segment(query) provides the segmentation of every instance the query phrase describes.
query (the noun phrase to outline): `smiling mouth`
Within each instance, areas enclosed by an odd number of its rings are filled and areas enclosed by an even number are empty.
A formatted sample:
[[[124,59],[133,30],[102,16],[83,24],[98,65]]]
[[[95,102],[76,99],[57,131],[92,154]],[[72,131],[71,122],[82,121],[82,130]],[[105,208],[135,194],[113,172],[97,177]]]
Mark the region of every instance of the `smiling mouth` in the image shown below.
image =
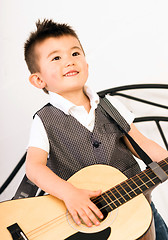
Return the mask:
[[[64,75],[65,77],[69,77],[77,75],[79,72],[75,71],[71,72],[69,72]]]

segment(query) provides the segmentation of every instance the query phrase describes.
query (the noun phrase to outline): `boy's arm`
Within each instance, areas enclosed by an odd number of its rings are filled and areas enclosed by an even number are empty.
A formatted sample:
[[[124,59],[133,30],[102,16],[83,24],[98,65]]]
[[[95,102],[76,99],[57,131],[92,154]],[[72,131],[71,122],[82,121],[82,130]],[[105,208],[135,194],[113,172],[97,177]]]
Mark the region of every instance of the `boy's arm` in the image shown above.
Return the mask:
[[[144,136],[135,126],[132,122],[131,127],[131,131],[130,129],[129,134],[137,143],[149,156],[153,161],[160,162],[158,161],[165,159],[167,156],[168,158],[168,151],[161,147],[160,145]],[[134,155],[139,158],[139,157],[133,148],[128,139],[124,135],[124,140],[127,146]]]
[[[81,223],[79,216],[83,219],[87,226],[92,226],[91,220],[97,226],[99,222],[93,213],[93,212],[100,218],[104,218],[101,212],[96,206],[89,198],[94,197],[100,195],[101,191],[90,191],[82,189],[78,189],[68,182],[64,180],[59,177],[46,166],[48,153],[40,148],[33,147],[29,147],[27,154],[26,161],[26,171],[27,177],[39,187],[48,193],[64,201],[67,208],[71,214],[74,220],[77,224]]]

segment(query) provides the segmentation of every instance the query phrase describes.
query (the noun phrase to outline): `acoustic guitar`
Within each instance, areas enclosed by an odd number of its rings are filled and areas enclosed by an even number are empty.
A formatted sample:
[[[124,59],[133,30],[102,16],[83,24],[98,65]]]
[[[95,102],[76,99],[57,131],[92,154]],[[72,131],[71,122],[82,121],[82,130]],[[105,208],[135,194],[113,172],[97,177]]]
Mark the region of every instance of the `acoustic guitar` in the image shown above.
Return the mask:
[[[153,222],[151,207],[143,193],[161,182],[154,172],[149,168],[129,179],[122,173],[118,170],[112,167],[104,165],[92,165],[81,170],[72,176],[68,181],[77,186],[75,187],[95,190],[102,189],[103,193],[92,200],[104,214],[104,218],[99,226],[87,227],[83,222],[80,226],[74,222],[62,201],[50,195],[28,198],[7,201],[0,203],[0,239],[5,240],[18,240],[22,239],[37,240],[105,240],[134,240],[136,239],[151,240],[155,239],[154,231],[152,230]],[[159,162],[160,167],[168,174],[168,160],[165,159]]]

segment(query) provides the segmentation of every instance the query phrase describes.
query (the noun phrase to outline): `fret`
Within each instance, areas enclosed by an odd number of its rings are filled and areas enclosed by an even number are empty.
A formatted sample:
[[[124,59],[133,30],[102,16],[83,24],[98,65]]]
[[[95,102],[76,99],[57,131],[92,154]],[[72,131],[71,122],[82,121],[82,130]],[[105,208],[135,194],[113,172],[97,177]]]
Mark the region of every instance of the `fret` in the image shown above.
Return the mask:
[[[93,201],[97,206],[97,207],[105,212],[109,212],[117,208],[131,199],[144,192],[154,186],[160,183],[161,181],[153,171],[149,168],[147,168],[147,169],[129,179],[126,180],[116,186],[105,192],[100,196],[96,198],[93,199]],[[168,158],[158,163],[160,166],[166,173],[168,176]]]
[[[141,188],[142,193],[143,192],[149,188],[144,184],[144,183],[139,177],[138,175],[137,175],[132,178],[132,179],[138,187],[140,190]]]
[[[160,167],[164,170],[167,175],[168,175],[168,169],[167,165],[162,165],[164,164],[160,165]]]
[[[112,203],[113,202],[109,201],[111,199],[109,199],[107,194],[105,192],[103,195],[102,193],[102,197],[106,203],[106,206],[105,207],[107,212],[109,212],[113,210]],[[110,203],[111,203],[111,204],[110,205]]]
[[[130,185],[133,190],[134,188],[134,192],[138,195],[142,193],[143,192],[135,182],[132,178],[131,178],[127,180],[127,183],[129,183],[129,187]]]
[[[146,179],[146,184],[148,184],[148,187],[151,187],[155,185],[154,181],[150,178],[149,177],[147,173],[146,172],[145,170],[144,173],[145,178],[143,179]]]
[[[140,180],[139,183],[142,182],[142,183],[143,184],[139,185],[142,189],[143,190],[144,188],[144,191],[149,188],[154,186],[153,185],[153,184],[147,176],[143,173],[141,175],[137,175],[137,178]]]
[[[110,192],[109,190],[108,192],[110,196],[112,200],[113,198],[113,201],[117,206],[118,207],[124,203],[125,203],[125,202],[121,196],[116,190],[115,187],[111,189],[110,188]]]
[[[148,175],[149,174],[144,173],[140,173],[142,174],[138,175],[138,178],[140,178],[143,184],[148,188],[151,186],[153,186],[153,184],[151,180]]]
[[[116,200],[114,201],[111,199],[110,194],[108,194],[108,192],[105,192],[106,195],[110,201],[109,203],[111,204],[114,210],[115,208],[117,208],[119,205],[116,205],[116,203],[115,203]],[[120,203],[117,200],[118,204]],[[110,192],[109,193],[110,193]]]
[[[110,201],[109,195],[107,198],[107,194],[105,191],[104,193],[97,197],[98,198],[93,198],[92,200],[95,205],[104,213],[104,212],[108,212],[107,213],[115,209],[119,206],[120,206],[120,204],[119,202],[117,206],[114,202],[113,200],[112,202],[112,198]],[[117,199],[115,198],[114,198],[115,200]]]
[[[146,169],[148,170],[143,171],[149,176],[150,180],[151,178],[154,184],[155,185],[161,182],[160,181],[160,180],[156,175],[151,169]]]
[[[167,171],[168,169],[168,158],[165,159],[159,162],[159,165],[162,165],[167,166]]]
[[[104,193],[103,194],[95,198],[91,199],[96,206],[100,209],[102,209],[106,208],[107,204],[103,197],[102,196]]]
[[[168,159],[165,159],[157,164],[161,165],[160,166],[166,173],[168,176]]]
[[[115,209],[117,206],[110,197],[106,191],[102,196],[106,201],[108,205],[109,204],[111,205],[109,206],[111,209]]]
[[[136,196],[137,196],[137,194],[134,190],[132,187],[131,189],[131,187],[128,182],[129,181],[126,181],[121,184],[127,192],[127,194],[128,192],[131,197],[132,198]],[[124,187],[124,185],[125,185],[125,186]]]
[[[163,182],[167,180],[168,178],[168,176],[166,170],[163,169],[161,164],[163,163],[163,159],[160,164],[155,162],[150,163],[149,165],[151,169],[156,175],[161,180],[158,182]]]
[[[113,193],[117,198],[121,205],[122,204],[126,202],[126,200],[121,194],[118,190],[117,187],[114,187],[112,190]]]
[[[131,197],[130,196],[122,186],[121,184],[117,186],[116,187],[116,188],[120,194],[122,197],[123,195],[123,198],[127,201],[131,199]]]
[[[119,198],[115,198],[117,197],[113,194],[113,192],[111,188],[108,192],[107,190],[107,193],[112,200],[112,201],[115,206],[115,208],[119,207],[121,204],[118,199]]]

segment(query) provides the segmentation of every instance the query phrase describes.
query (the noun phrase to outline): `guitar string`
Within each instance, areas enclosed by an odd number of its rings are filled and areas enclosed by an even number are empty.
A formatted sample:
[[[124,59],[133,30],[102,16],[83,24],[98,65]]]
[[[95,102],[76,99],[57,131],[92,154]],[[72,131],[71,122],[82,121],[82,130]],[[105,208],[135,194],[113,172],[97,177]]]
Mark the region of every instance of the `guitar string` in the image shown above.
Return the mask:
[[[44,225],[45,228],[45,225],[49,224],[53,221],[57,221],[60,217],[60,220],[63,216],[64,218],[66,214],[63,214],[61,217],[61,215],[57,218],[56,218],[45,224]],[[107,205],[103,207],[104,208],[108,206],[109,205],[111,204],[107,204]],[[100,209],[101,211],[102,209],[102,208]],[[37,228],[38,229],[41,227]],[[70,215],[69,213],[68,215]],[[155,177],[156,179],[156,176]]]
[[[52,227],[50,226],[56,224],[58,225],[67,221],[66,219],[66,215],[69,218],[71,218],[71,216],[69,212],[68,213],[60,215],[60,216],[54,219],[53,219],[37,228],[26,234],[29,238],[29,240],[31,236],[32,237],[34,235],[36,237],[42,234],[47,231],[48,231],[48,229]],[[111,205],[112,204],[108,204],[108,202],[106,205],[99,209],[101,210]]]
[[[65,213],[56,218],[53,219],[32,230],[25,235],[30,238],[30,236],[31,238],[34,234],[36,238],[37,236],[38,231],[40,234],[38,235],[40,235],[45,232],[48,231],[47,228],[51,228],[51,225],[55,224],[56,221],[56,224],[60,224],[67,221],[65,220],[66,216],[70,217],[71,216],[69,212],[68,212],[66,213]],[[57,222],[60,221],[59,223]],[[46,229],[45,231],[43,230]],[[61,221],[62,220],[64,221]],[[42,231],[44,232],[41,232]]]
[[[48,224],[51,222],[53,221],[57,221],[58,219],[58,218],[54,218],[56,219],[51,220]],[[63,215],[59,217],[60,218],[65,217],[65,214],[63,214]],[[45,225],[48,225],[46,224],[45,224],[44,223],[44,227],[47,227]],[[109,205],[108,203],[106,206],[103,207],[105,207]],[[39,227],[37,230],[40,231]],[[68,214],[69,216],[71,215],[69,214]],[[101,210],[101,209],[100,208],[100,210]],[[52,222],[52,224],[53,224],[53,223]]]
[[[130,193],[130,191],[125,190],[127,189],[122,188],[122,184],[126,184],[128,189],[129,188],[130,188],[132,193],[134,189],[135,190],[140,189],[143,185],[144,187],[145,182],[144,184],[143,180],[140,179],[141,183],[142,181],[142,184],[138,186],[138,185],[134,183],[137,181],[134,179],[138,178],[139,181],[139,179],[136,174],[134,177],[133,175],[133,177],[126,180],[120,183],[114,187],[103,193],[108,194],[106,193],[111,192],[112,194],[111,189],[116,189],[117,187],[119,191],[119,187],[120,189],[124,189],[124,190],[126,193],[126,195]],[[99,202],[99,197],[93,199],[92,200],[95,204]],[[153,174],[154,173],[150,170],[152,169],[147,169],[146,171],[145,169],[145,173],[149,173]],[[145,178],[144,172],[144,171],[142,172],[139,174],[138,175],[139,176],[144,176]],[[152,179],[150,179],[145,183],[149,183],[152,182]],[[131,186],[135,186],[134,185],[137,185],[137,188],[131,188]],[[154,178],[158,178],[155,174],[154,177]],[[154,185],[156,185],[155,182]],[[131,181],[134,180],[135,180],[135,181]],[[126,183],[129,182],[128,184]],[[114,192],[113,194],[115,195]],[[141,192],[143,192],[142,190]],[[100,196],[101,198],[101,195]]]
[[[43,234],[45,233],[43,232],[47,232],[49,228],[50,228],[50,229],[55,227],[56,226],[51,227],[51,225],[56,224],[58,225],[59,224],[61,224],[68,221],[69,223],[70,219],[72,222],[72,218],[70,214],[69,213],[65,214],[64,213],[64,216],[62,215],[63,218],[60,220],[64,220],[59,222],[59,223],[58,222],[56,218],[50,221],[50,222],[53,221],[53,223],[48,226],[44,226],[48,224],[49,223],[45,224],[42,225],[44,225],[42,230],[42,226],[40,226],[40,227],[33,230],[26,234],[26,236],[27,236],[29,240],[31,240],[38,237]],[[67,218],[66,218],[67,220],[65,220],[65,216],[67,216]]]
[[[148,173],[146,174],[150,173],[155,175],[154,176],[154,178],[158,178],[159,179],[156,174],[154,174],[154,172],[149,168],[147,169],[146,170],[141,172],[140,174],[136,175],[131,178],[127,179],[124,181],[120,183],[111,189],[119,187],[121,187],[121,184],[123,184],[129,181],[130,183],[127,185],[131,187],[131,185],[136,185],[131,183],[133,182],[131,182],[132,180],[137,178],[137,176],[144,176],[144,173]],[[166,160],[163,160],[162,165],[161,163],[161,167],[165,167],[168,163]],[[91,200],[95,202],[94,203],[96,203],[99,201],[99,197],[97,197],[93,199]],[[137,184],[138,188],[139,188],[145,184],[143,182],[143,184],[139,186]],[[166,173],[168,176],[168,170],[164,170]],[[148,179],[150,180],[145,183],[147,183],[152,181],[152,179]],[[112,190],[110,189],[105,192],[103,193],[106,193]],[[137,188],[133,188],[135,189],[133,190],[137,190]],[[132,192],[133,189],[131,189],[131,192]],[[144,181],[142,180],[141,180],[142,182]],[[153,184],[156,185],[156,183]],[[126,192],[129,193],[130,193],[130,192]],[[95,201],[93,200],[95,199]],[[100,196],[101,198],[101,195]],[[97,202],[96,201],[97,199]]]
[[[65,220],[65,216],[72,218],[71,217],[71,216],[69,212],[68,213],[60,215],[59,217],[55,218],[44,224],[31,231],[28,233],[27,234],[31,236],[35,234],[43,228],[45,228],[50,227],[46,225],[49,225],[54,224],[54,223],[56,220],[58,225],[58,221],[63,219],[64,220],[63,222],[67,220]],[[107,204],[101,208],[99,209],[102,210],[103,208],[107,208],[105,207],[112,205],[110,204],[111,203]],[[150,170],[148,170],[147,168],[146,173],[152,170],[148,169]],[[100,194],[100,197],[96,197],[102,199]],[[113,202],[117,201],[117,199],[113,201]],[[156,178],[157,178],[157,176],[153,177]],[[163,165],[162,167],[164,167]],[[141,175],[140,173],[139,175]],[[118,185],[120,185],[119,183]],[[125,195],[127,195],[126,193]],[[96,198],[95,200],[97,200]]]

